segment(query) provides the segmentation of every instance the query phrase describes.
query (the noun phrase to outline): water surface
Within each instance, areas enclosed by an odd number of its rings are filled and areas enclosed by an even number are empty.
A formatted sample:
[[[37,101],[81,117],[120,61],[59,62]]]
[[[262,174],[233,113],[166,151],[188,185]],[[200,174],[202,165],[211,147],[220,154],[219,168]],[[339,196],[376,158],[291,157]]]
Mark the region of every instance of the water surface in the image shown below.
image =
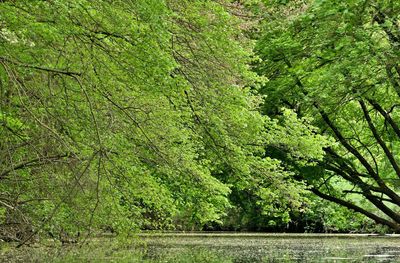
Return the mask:
[[[142,234],[141,238],[146,241],[147,245],[146,252],[146,258],[157,260],[161,260],[175,254],[195,254],[202,250],[232,262],[400,262],[400,236],[396,235],[388,235],[384,236],[374,235],[365,235],[349,234],[338,235],[320,234],[268,234],[202,233],[167,233],[162,234]]]
[[[381,236],[373,235],[280,234],[226,233],[201,233],[143,233],[137,237],[119,239],[111,236],[94,238],[87,243],[62,245],[50,242],[37,243],[17,249],[14,244],[0,243],[0,262],[69,262],[109,262],[182,263],[192,263],[196,262],[219,263],[278,262],[400,262],[400,235],[394,235]]]

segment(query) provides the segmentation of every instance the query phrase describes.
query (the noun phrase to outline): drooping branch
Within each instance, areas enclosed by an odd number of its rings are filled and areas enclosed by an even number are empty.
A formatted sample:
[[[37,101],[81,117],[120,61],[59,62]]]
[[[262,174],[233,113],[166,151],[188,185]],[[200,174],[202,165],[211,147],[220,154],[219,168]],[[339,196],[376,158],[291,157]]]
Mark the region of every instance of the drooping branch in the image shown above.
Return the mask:
[[[364,192],[360,191],[348,190],[344,190],[341,192],[348,194],[355,194],[364,195]],[[376,196],[373,197],[379,200],[389,202],[394,204],[397,205],[397,204],[393,202],[393,200],[387,198]]]
[[[48,72],[66,75],[71,76],[80,76],[83,74],[79,72],[77,72],[64,70],[51,68],[38,66],[32,65],[30,65],[12,60],[4,57],[0,56],[0,61],[10,63],[15,65],[19,67],[22,67],[34,69]]]
[[[23,169],[34,166],[38,166],[50,163],[61,159],[70,156],[70,154],[66,153],[64,154],[56,155],[54,156],[42,157],[19,163],[8,169],[4,171],[0,174],[0,179],[3,179],[10,173],[17,170]]]
[[[325,167],[329,170],[334,172],[355,185],[359,187],[362,191],[363,196],[373,204],[379,209],[391,218],[396,222],[400,223],[400,215],[395,212],[383,203],[382,201],[387,201],[372,194],[371,190],[375,192],[379,192],[387,195],[384,190],[367,184],[360,179],[356,176],[349,175],[343,170],[337,168],[326,163]],[[399,205],[395,200],[391,199],[387,199],[392,203]]]
[[[323,120],[333,132],[338,140],[342,145],[347,150],[354,156],[355,156],[367,171],[368,173],[375,181],[386,195],[396,202],[400,204],[400,196],[386,185],[384,181],[377,173],[370,164],[360,152],[348,142],[348,141],[342,134],[338,127],[335,125],[326,112],[319,104],[319,103],[314,100],[313,105],[318,111]],[[295,81],[297,86],[301,89],[302,93],[307,97],[308,93],[300,79],[296,74],[292,73],[292,77],[293,77]],[[283,57],[286,64],[288,68],[292,68],[292,65],[288,59],[284,55]],[[386,212],[392,213],[390,209]],[[397,217],[397,214],[392,216]]]
[[[369,163],[362,155],[359,151],[352,146],[350,144],[344,137],[339,130],[333,123],[330,119],[326,112],[320,108],[318,104],[314,103],[314,105],[319,110],[320,114],[327,125],[329,126],[336,136],[341,144],[351,153],[357,158],[366,169],[368,173],[376,182],[388,196],[400,203],[400,197],[393,190],[388,187],[381,177],[377,174]]]
[[[328,170],[333,172],[336,174],[341,176],[342,178],[359,187],[362,189],[370,190],[375,192],[384,193],[384,191],[380,188],[369,184],[363,181],[355,171],[346,171],[344,167],[343,166],[337,167],[333,165],[326,163],[323,166]]]
[[[400,225],[397,223],[388,220],[378,216],[354,204],[336,197],[326,194],[315,188],[311,188],[311,191],[315,194],[321,198],[335,203],[345,207],[354,211],[362,214],[375,221],[376,223],[388,226],[397,232],[400,232]]]
[[[81,178],[86,174],[90,167],[94,158],[101,152],[95,150],[87,161],[87,163],[82,170],[77,176],[75,176],[72,184],[68,189],[67,193],[62,198],[55,206],[46,218],[44,219],[39,227],[19,243],[16,247],[17,248],[21,247],[34,237],[37,233],[42,230],[45,225],[53,218],[64,203],[71,198],[72,195],[75,191],[75,189],[80,183]]]

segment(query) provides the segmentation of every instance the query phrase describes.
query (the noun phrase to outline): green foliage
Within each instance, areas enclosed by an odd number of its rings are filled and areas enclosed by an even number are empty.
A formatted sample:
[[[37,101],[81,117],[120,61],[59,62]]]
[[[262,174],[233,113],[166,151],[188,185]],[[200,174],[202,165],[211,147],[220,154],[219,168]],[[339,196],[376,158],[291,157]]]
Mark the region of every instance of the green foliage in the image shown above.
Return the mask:
[[[311,124],[319,128],[310,134],[318,133],[335,139],[336,143],[324,149],[327,154],[323,160],[317,159],[318,167],[310,167],[301,163],[293,162],[292,157],[285,150],[281,156],[298,175],[299,179],[305,179],[315,193],[355,210],[373,218],[377,222],[397,229],[400,222],[397,197],[399,174],[397,155],[400,149],[398,144],[399,134],[398,130],[399,116],[397,105],[400,93],[399,89],[398,52],[399,36],[397,28],[399,6],[391,1],[317,1],[266,1],[266,18],[256,48],[260,61],[256,67],[256,71],[268,78],[268,82],[261,88],[261,92],[266,94],[263,112],[270,116],[279,116],[286,113],[281,110],[282,106],[292,109],[301,117],[312,118]],[[323,144],[326,140],[315,137],[316,141],[320,140]],[[361,202],[365,198],[369,202]]]
[[[19,241],[27,240],[39,233],[49,234],[62,239],[72,239],[99,231],[110,231],[125,235],[140,229],[177,229],[192,230],[225,225],[237,228],[261,229],[268,224],[282,225],[290,223],[308,203],[307,190],[320,190],[376,213],[371,205],[362,202],[360,196],[368,197],[368,187],[382,187],[370,169],[346,146],[345,141],[360,153],[394,194],[382,193],[396,204],[389,209],[397,212],[395,193],[399,186],[393,162],[370,128],[374,124],[396,163],[399,146],[396,128],[386,129],[389,120],[371,102],[372,97],[397,124],[399,117],[396,104],[400,93],[397,44],[400,40],[396,31],[398,5],[381,0],[375,6],[363,1],[242,1],[157,1],[42,1],[1,1],[0,7],[0,215],[3,235]],[[330,220],[323,219],[326,228],[349,229],[343,226],[351,219],[342,208],[337,214],[333,208]],[[351,174],[350,179],[332,170],[333,165]],[[367,102],[363,112],[359,107],[363,101]],[[318,221],[322,217],[308,213]],[[373,200],[384,202],[375,194]],[[344,140],[339,136],[333,125],[339,130]]]
[[[265,127],[277,125],[259,114],[260,98],[251,87],[257,87],[262,81],[249,67],[253,43],[244,36],[242,29],[244,21],[233,15],[229,1],[105,1],[3,1],[0,5],[0,71],[1,99],[0,154],[1,206],[7,210],[3,224],[25,226],[30,229],[22,236],[14,228],[6,229],[14,239],[23,241],[40,232],[64,239],[73,239],[85,232],[110,231],[125,234],[138,229],[199,229],[207,223],[220,224],[227,211],[235,206],[231,193],[249,191],[264,214],[287,217],[288,211],[299,206],[303,184],[293,180],[292,174],[284,171],[278,161],[264,157],[265,146],[269,143]],[[311,130],[293,122],[299,133],[311,136]],[[298,158],[301,151],[308,151],[306,143],[294,152]],[[289,122],[296,118],[288,114]],[[320,154],[310,151],[309,155]]]

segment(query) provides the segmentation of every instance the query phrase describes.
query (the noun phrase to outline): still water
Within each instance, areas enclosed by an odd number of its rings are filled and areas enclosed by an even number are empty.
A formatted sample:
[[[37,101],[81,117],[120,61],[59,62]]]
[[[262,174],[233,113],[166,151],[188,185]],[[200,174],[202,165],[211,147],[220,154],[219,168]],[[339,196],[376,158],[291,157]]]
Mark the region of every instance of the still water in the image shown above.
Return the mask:
[[[345,262],[400,262],[400,236],[396,235],[388,235],[384,236],[372,235],[355,235],[297,234],[255,234],[197,233],[181,234],[172,233],[159,235],[149,234],[144,234],[140,237],[147,242],[145,257],[149,260],[161,261],[177,254],[195,255],[201,251],[212,256],[213,262],[219,262],[218,258],[224,262]]]
[[[104,237],[94,238],[86,244],[78,244],[60,245],[55,243],[47,242],[38,243],[16,249],[14,244],[0,243],[0,262],[12,263],[41,262],[77,263],[84,262],[107,262],[129,263],[133,262],[158,263],[195,263],[199,262],[214,263],[286,262],[400,262],[400,235],[394,235],[379,236],[375,235],[364,235],[288,234],[219,233],[143,233],[131,238],[119,240],[114,237]]]

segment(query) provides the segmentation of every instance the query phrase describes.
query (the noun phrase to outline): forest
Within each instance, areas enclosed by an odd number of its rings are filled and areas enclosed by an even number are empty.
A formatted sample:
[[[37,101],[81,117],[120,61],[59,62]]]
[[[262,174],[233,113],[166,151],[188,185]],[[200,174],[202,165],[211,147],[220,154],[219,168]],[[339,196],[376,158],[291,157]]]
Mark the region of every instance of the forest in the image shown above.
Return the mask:
[[[388,0],[115,0],[1,0],[0,5],[0,239],[21,246],[45,238],[60,240],[80,240],[106,233],[125,237],[144,230],[342,233],[400,233],[400,2]]]

